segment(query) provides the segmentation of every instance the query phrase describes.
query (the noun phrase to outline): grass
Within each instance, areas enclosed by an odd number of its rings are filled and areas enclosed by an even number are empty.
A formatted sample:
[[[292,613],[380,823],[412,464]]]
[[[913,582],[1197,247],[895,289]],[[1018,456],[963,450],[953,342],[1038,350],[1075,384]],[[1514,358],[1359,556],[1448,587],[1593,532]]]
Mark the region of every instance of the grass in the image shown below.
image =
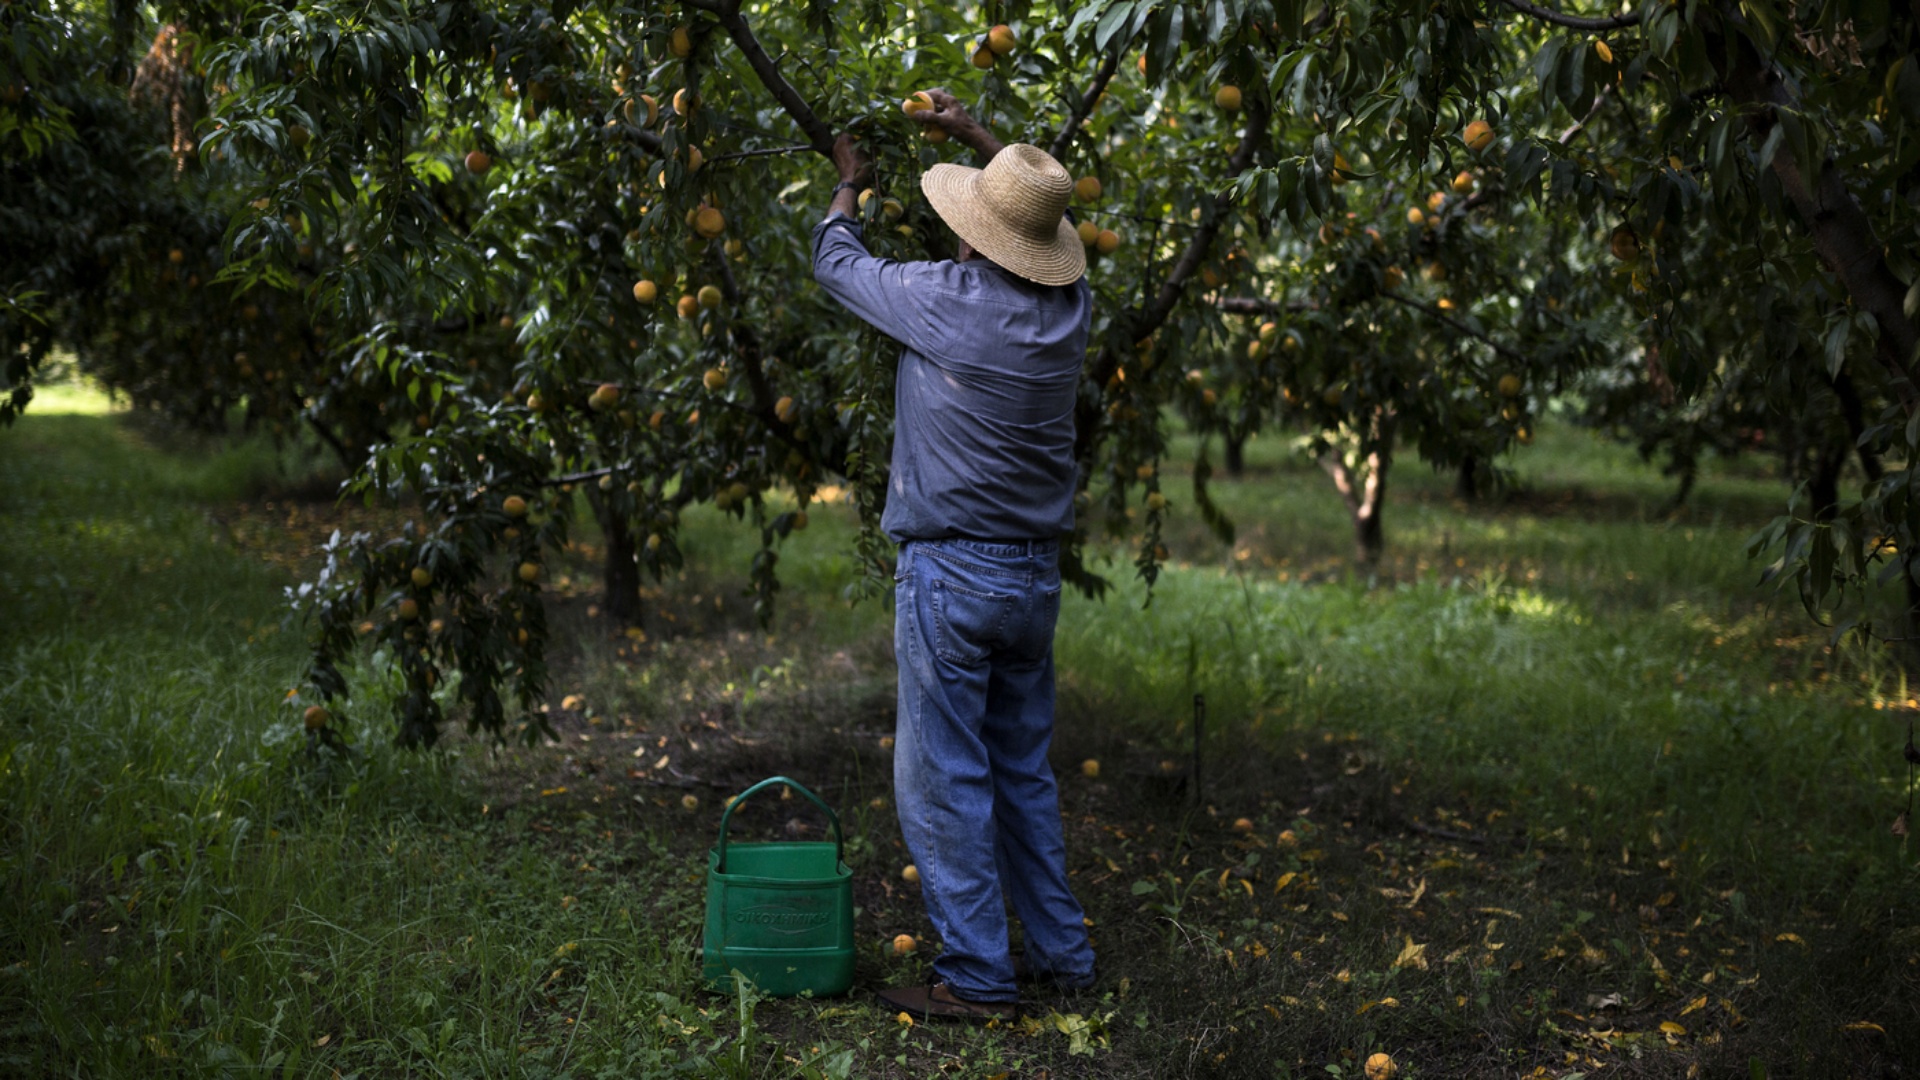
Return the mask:
[[[1010,1029],[959,1031],[902,1026],[857,995],[848,1001],[729,1001],[696,992],[702,860],[723,796],[776,771],[807,778],[846,816],[859,912],[859,988],[920,979],[934,943],[902,868],[890,794],[891,662],[884,605],[845,605],[849,521],[827,510],[783,552],[784,608],[771,632],[754,628],[739,589],[751,542],[711,514],[688,515],[689,572],[650,589],[645,642],[612,632],[594,616],[595,539],[586,536],[551,592],[566,648],[548,712],[558,743],[499,751],[460,740],[430,755],[385,748],[378,673],[369,668],[344,719],[357,754],[311,757],[296,719],[303,646],[278,593],[347,510],[288,496],[316,487],[301,454],[261,444],[161,443],[76,396],[65,414],[33,413],[0,439],[8,513],[0,525],[0,886],[0,1063],[20,1075],[390,1075],[995,1076],[1356,1075],[1370,1053],[1392,1052],[1405,1075],[1876,1075],[1920,1055],[1920,924],[1915,853],[1886,829],[1906,797],[1897,750],[1910,709],[1892,657],[1829,647],[1796,607],[1756,591],[1742,541],[1778,507],[1781,485],[1738,464],[1709,472],[1689,507],[1668,512],[1669,483],[1619,449],[1552,427],[1516,465],[1523,493],[1466,508],[1448,498],[1449,479],[1403,465],[1389,510],[1390,558],[1372,583],[1350,574],[1345,519],[1325,479],[1272,440],[1251,444],[1247,477],[1215,486],[1241,531],[1228,546],[1177,516],[1171,567],[1148,605],[1118,559],[1116,597],[1067,603],[1058,636],[1063,700],[1056,748],[1073,868],[1108,979],[1091,994],[1045,999],[1038,1019]],[[773,799],[738,815],[748,838],[815,830],[809,816]],[[1180,785],[1196,692],[1206,695],[1204,800]],[[902,931],[929,945],[904,961],[885,948]],[[1170,477],[1196,448],[1177,440]]]

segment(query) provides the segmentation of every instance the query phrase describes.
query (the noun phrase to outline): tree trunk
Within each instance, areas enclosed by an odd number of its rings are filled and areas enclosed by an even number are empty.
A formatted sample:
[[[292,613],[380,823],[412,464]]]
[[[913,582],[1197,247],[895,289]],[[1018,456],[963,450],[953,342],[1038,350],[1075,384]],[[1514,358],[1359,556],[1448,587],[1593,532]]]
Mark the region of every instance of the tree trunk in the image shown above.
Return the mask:
[[[1455,497],[1470,503],[1477,501],[1480,493],[1478,473],[1479,469],[1477,456],[1469,454],[1459,463],[1455,486]]]
[[[627,625],[638,625],[642,615],[640,596],[640,573],[634,535],[624,517],[613,512],[608,500],[590,488],[588,501],[601,527],[605,542],[604,585],[603,609],[610,620]]]
[[[1689,457],[1678,469],[1679,483],[1668,507],[1668,513],[1677,512],[1685,506],[1696,485],[1698,477],[1698,465],[1696,459]]]
[[[1864,408],[1856,387],[1848,373],[1844,369],[1833,379],[1833,385],[1840,402],[1841,411],[1851,444],[1857,452],[1863,473],[1870,484],[1879,481],[1885,474],[1877,452],[1860,442],[1865,429]]]
[[[311,428],[334,453],[348,474],[355,473],[365,461],[366,455],[349,447],[342,438],[309,414],[305,418]]]
[[[1391,459],[1378,451],[1368,456],[1369,468],[1361,499],[1353,512],[1357,563],[1368,569],[1376,568],[1384,551],[1383,513],[1387,471]]]
[[[1245,434],[1235,435],[1230,433],[1224,436],[1224,467],[1228,477],[1241,478],[1244,472],[1244,450],[1246,439]]]
[[[1377,566],[1384,551],[1383,515],[1388,473],[1391,467],[1395,423],[1393,415],[1387,409],[1376,407],[1370,417],[1368,436],[1362,447],[1371,447],[1363,454],[1356,453],[1352,464],[1344,457],[1331,455],[1322,459],[1322,466],[1327,470],[1349,511],[1354,530],[1356,562],[1364,569],[1371,570]]]
[[[1862,471],[1869,484],[1876,484],[1884,477],[1885,468],[1877,453],[1860,440],[1865,428],[1864,408],[1856,386],[1847,372],[1843,368],[1833,381],[1850,442],[1859,459]],[[1907,654],[1910,659],[1920,655],[1920,583],[1914,580],[1914,553],[1903,550],[1895,553],[1894,557],[1901,566],[1905,607],[1900,624],[1900,634],[1906,638]]]
[[[1817,447],[1809,479],[1809,493],[1814,521],[1831,521],[1837,513],[1839,498],[1839,475],[1849,455],[1846,446],[1827,443]]]

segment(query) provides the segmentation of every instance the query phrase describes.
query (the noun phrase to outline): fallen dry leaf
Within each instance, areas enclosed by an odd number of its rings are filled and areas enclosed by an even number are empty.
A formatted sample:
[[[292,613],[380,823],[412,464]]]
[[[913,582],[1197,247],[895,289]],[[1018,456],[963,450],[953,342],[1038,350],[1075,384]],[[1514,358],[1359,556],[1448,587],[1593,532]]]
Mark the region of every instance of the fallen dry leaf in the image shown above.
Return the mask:
[[[1395,968],[1416,968],[1420,970],[1428,970],[1428,964],[1424,954],[1427,948],[1427,944],[1415,944],[1409,935],[1398,956],[1391,966]]]

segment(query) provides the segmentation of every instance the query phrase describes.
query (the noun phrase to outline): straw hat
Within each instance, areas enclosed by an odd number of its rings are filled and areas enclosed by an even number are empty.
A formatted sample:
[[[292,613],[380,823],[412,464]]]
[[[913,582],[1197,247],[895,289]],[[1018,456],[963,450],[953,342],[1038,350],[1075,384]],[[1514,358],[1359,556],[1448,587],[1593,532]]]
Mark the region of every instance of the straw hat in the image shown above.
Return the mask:
[[[933,208],[961,239],[998,265],[1022,277],[1046,285],[1066,285],[1078,280],[1085,271],[1086,253],[1073,225],[1063,217],[1074,186],[1070,175],[1052,156],[1031,144],[1007,145],[983,170],[945,163],[935,164],[922,175],[922,188]]]

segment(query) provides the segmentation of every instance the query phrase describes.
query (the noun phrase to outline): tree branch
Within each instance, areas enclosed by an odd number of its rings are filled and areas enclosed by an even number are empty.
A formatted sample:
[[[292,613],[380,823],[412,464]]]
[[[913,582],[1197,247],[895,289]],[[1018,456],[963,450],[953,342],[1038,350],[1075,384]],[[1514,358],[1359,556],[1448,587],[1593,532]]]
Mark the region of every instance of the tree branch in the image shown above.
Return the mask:
[[[1585,116],[1562,132],[1556,139],[1563,146],[1569,145],[1572,140],[1579,135],[1598,113],[1614,88],[1610,85],[1603,84],[1595,95],[1592,105]]]
[[[1638,12],[1628,15],[1609,17],[1588,17],[1567,15],[1523,0],[1499,0],[1507,7],[1545,22],[1573,29],[1594,31],[1615,29],[1639,24],[1643,20]]]
[[[780,72],[777,65],[760,44],[734,2],[724,4],[696,2],[692,5],[715,14],[760,80],[800,128],[812,149],[829,158],[835,135]]]
[[[769,156],[776,156],[808,151],[812,151],[814,147],[809,144],[797,144],[788,146],[744,150],[717,155],[706,159],[707,164],[715,164],[728,161]]]
[[[343,466],[350,472],[357,471],[364,461],[356,460],[342,439],[324,425],[310,413],[306,413],[303,417],[320,438],[333,450]]]
[[[1879,328],[1876,353],[1907,416],[1920,412],[1920,389],[1916,387],[1908,361],[1920,348],[1920,330],[1904,310],[1906,287],[1888,265],[1885,250],[1865,212],[1854,198],[1836,167],[1799,161],[1792,147],[1782,144],[1772,158],[1771,167],[1825,266],[1837,277],[1854,303],[1874,317]],[[1799,110],[1800,103],[1772,61],[1762,56],[1744,34],[1734,34],[1727,42],[1725,84],[1730,97],[1746,109],[1750,135],[1756,145],[1763,145],[1778,121],[1778,109]]]
[[[740,358],[753,402],[753,414],[773,435],[794,448],[804,452],[809,448],[795,435],[791,425],[779,418],[772,385],[765,372],[763,360],[763,347],[753,328],[744,321],[736,320],[730,326],[739,346],[735,354]],[[743,299],[734,274],[722,249],[716,243],[710,244],[710,256],[717,261],[722,277],[722,289],[731,310],[738,310]]]
[[[1337,455],[1330,453],[1319,458],[1319,464],[1327,471],[1350,513],[1357,512],[1359,505],[1355,491],[1352,472]]]
[[[1117,69],[1125,42],[1116,41],[1110,44],[1109,54],[1097,71],[1087,90],[1078,103],[1070,109],[1068,118],[1049,146],[1049,154],[1058,161],[1071,144],[1074,135],[1092,110],[1097,99],[1104,91]]]
[[[544,478],[533,482],[535,487],[554,487],[591,480],[616,473],[619,469],[613,465],[593,470]]]
[[[636,142],[645,150],[657,157],[664,156],[664,149],[661,137],[657,134],[635,125],[622,123],[622,133]]]
[[[1183,293],[1185,284],[1199,269],[1224,223],[1224,213],[1232,203],[1225,193],[1216,196],[1213,210],[1191,238],[1152,302],[1141,313],[1134,328],[1135,339],[1157,330],[1171,313]],[[1263,101],[1254,97],[1247,102],[1248,119],[1240,147],[1232,157],[1222,182],[1234,179],[1252,165],[1265,130],[1267,115]]]
[[[1514,349],[1503,345],[1446,314],[1435,307],[1388,290],[1382,289],[1378,295],[1422,312],[1445,324],[1460,333],[1480,341],[1492,348],[1499,354],[1515,361],[1525,363],[1526,357]]]
[[[1258,297],[1236,297],[1218,297],[1214,302],[1217,309],[1227,314],[1250,315],[1265,315],[1314,310],[1316,306],[1306,301],[1296,300],[1283,303]]]
[[[1223,225],[1225,212],[1231,205],[1231,197],[1224,192],[1216,196],[1211,212],[1195,231],[1151,302],[1139,309],[1125,323],[1131,341],[1138,341],[1153,333],[1165,322],[1183,294],[1184,286],[1201,265]],[[1264,135],[1269,116],[1264,98],[1250,95],[1246,102],[1246,122],[1240,146],[1232,156],[1223,182],[1235,179],[1253,163]],[[1100,418],[1098,396],[1083,394],[1076,413],[1075,460],[1088,463]],[[1122,361],[1109,340],[1093,361],[1088,377],[1094,387],[1105,387]],[[1082,477],[1091,476],[1091,470],[1083,468]]]

